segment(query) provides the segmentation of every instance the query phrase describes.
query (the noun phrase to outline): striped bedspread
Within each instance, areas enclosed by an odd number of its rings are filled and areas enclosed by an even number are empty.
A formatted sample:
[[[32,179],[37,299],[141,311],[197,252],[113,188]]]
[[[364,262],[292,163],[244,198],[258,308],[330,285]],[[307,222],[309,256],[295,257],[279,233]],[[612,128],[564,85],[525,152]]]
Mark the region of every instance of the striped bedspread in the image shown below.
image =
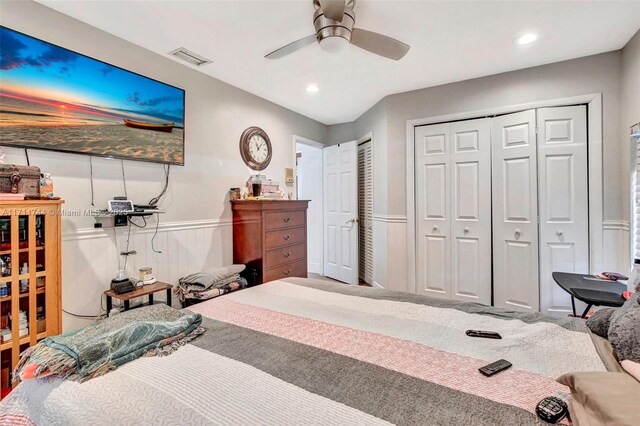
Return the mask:
[[[471,304],[453,302],[394,292],[293,278],[265,284],[192,306],[188,309],[202,314],[206,333],[168,357],[140,358],[108,374],[81,384],[57,379],[22,382],[0,405],[0,425],[3,417],[47,425],[155,424],[180,425],[194,424],[229,425],[373,425],[377,424],[422,425],[541,425],[534,414],[537,401],[557,391],[568,391],[554,379],[567,371],[605,371],[582,320],[550,318],[541,314],[523,314]],[[476,369],[502,357],[513,363],[513,368],[487,379]],[[496,330],[504,337],[500,340],[470,338],[463,333],[468,329]]]

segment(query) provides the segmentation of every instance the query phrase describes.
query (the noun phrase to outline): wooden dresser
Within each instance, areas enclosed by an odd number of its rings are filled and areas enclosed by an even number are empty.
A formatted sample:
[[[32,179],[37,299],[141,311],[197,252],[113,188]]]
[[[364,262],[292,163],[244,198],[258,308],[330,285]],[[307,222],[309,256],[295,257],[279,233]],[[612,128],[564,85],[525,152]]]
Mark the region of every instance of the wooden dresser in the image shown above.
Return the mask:
[[[288,277],[307,277],[307,214],[308,200],[279,200],[277,201],[232,201],[233,223],[233,257],[234,263],[242,263],[257,271],[257,284]]]

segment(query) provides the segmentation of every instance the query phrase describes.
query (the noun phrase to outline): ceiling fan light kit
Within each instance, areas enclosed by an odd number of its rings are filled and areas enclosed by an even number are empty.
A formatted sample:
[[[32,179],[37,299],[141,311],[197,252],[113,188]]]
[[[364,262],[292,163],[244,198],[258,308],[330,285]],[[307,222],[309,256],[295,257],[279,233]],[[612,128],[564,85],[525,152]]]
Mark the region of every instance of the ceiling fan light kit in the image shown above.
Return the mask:
[[[266,55],[265,58],[272,59],[278,59],[311,44],[315,39],[323,50],[330,53],[338,53],[345,50],[349,44],[353,44],[372,53],[394,60],[399,60],[409,51],[410,46],[392,38],[375,32],[354,28],[355,22],[355,14],[353,10],[355,6],[355,0],[348,0],[346,4],[344,0],[313,0],[315,11],[313,17],[313,24],[316,31],[315,35],[306,37],[289,44]]]

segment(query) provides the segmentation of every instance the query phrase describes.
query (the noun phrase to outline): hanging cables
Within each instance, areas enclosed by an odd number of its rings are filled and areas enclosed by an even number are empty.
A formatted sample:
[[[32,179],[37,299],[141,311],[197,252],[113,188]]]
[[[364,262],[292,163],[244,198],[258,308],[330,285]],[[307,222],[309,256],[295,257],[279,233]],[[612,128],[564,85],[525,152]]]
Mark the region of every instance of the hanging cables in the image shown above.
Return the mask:
[[[165,194],[168,188],[170,172],[170,166],[172,165],[168,164],[170,165],[165,165],[163,166],[165,174],[163,189],[159,195],[151,199],[148,203],[151,206],[155,206],[161,199]]]
[[[28,150],[26,147],[24,150],[26,158],[27,165],[30,166],[30,159],[29,157]]]
[[[125,169],[124,164],[124,160],[121,160],[122,171],[123,185],[125,199],[128,199],[126,183]]]
[[[160,254],[163,252],[161,251],[156,249],[154,244],[156,236],[157,236],[158,232],[159,225],[160,221],[160,215],[157,215],[156,220],[157,218],[155,230],[151,240],[151,244],[152,250],[156,253]]]
[[[92,207],[95,207],[94,200],[94,186],[93,173],[92,156],[89,156],[90,168],[90,177],[91,197],[91,203]]]

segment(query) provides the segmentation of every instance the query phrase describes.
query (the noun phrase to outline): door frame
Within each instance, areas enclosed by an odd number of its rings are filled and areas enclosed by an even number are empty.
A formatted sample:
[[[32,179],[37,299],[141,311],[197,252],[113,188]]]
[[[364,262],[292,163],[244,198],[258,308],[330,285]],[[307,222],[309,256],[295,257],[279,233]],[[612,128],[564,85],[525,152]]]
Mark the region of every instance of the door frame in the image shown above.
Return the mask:
[[[530,109],[587,104],[588,118],[587,126],[588,132],[589,237],[589,262],[590,274],[602,271],[604,249],[603,244],[603,133],[602,104],[602,92],[584,95],[553,99],[451,114],[408,120],[406,122],[406,181],[407,243],[408,291],[416,293],[416,242],[415,191],[415,127],[424,125],[476,118],[483,118],[522,111]]]
[[[294,183],[294,190],[296,200],[298,196],[297,191],[297,158],[296,156],[298,143],[314,147],[321,150],[327,146],[323,143],[304,137],[293,134],[292,148],[293,154],[292,158],[293,162],[294,179],[296,180]],[[322,221],[321,227],[322,229],[322,237],[320,241],[320,245],[321,261],[319,267],[320,271],[320,275],[324,275],[324,210],[323,187],[323,179],[320,179],[321,192],[322,196],[320,201]],[[321,170],[323,174],[324,165],[321,160]]]

